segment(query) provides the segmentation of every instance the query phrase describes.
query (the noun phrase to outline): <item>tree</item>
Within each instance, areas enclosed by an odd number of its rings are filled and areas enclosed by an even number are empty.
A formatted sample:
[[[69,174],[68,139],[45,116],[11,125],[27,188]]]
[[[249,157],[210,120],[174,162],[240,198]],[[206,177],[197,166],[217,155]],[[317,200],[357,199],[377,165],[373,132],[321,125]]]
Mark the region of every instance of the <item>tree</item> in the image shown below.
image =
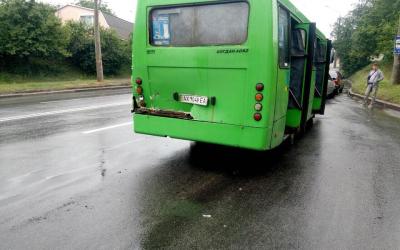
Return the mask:
[[[400,84],[400,55],[396,54],[394,54],[393,72],[392,73],[392,83],[395,84]],[[400,36],[400,20],[399,18],[399,22],[397,35]]]
[[[361,0],[355,7],[346,17],[338,19],[334,27],[333,35],[334,39],[334,46],[341,60],[343,69],[347,74],[351,74],[370,63],[370,57],[381,54],[385,55],[384,63],[388,63],[392,57],[393,49],[393,37],[395,36],[397,29],[398,14],[400,10],[400,0]]]
[[[14,63],[20,63],[27,64],[33,58],[55,58],[69,56],[66,50],[66,46],[68,39],[68,34],[62,26],[60,20],[54,15],[55,9],[48,5],[33,1],[17,0],[4,0],[0,2],[0,56],[7,61]]]
[[[95,9],[95,2],[92,0],[79,0],[76,4],[76,5],[81,6],[86,8]],[[103,12],[111,14],[114,14],[111,8],[109,8],[108,4],[103,2],[99,6],[99,10],[101,10]]]
[[[93,28],[78,22],[69,22],[66,26],[70,34],[70,38],[68,46],[68,51],[72,54],[71,59],[72,63],[88,74],[92,74],[96,73],[95,53],[95,49],[93,41],[94,37]],[[105,75],[114,75],[118,73],[125,64],[130,64],[130,47],[127,41],[122,41],[114,31],[105,29],[100,29],[101,35],[101,39],[104,71]]]

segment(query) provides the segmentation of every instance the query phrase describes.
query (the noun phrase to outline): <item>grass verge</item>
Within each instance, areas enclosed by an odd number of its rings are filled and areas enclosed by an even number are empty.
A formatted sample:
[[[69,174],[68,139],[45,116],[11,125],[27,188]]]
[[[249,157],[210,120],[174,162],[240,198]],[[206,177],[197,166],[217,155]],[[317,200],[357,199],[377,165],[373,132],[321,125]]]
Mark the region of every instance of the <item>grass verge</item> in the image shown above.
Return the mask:
[[[86,88],[107,87],[125,85],[129,86],[131,80],[127,79],[116,79],[106,80],[100,84],[95,80],[90,80],[84,79],[86,80],[62,81],[46,81],[30,82],[8,83],[0,83],[0,94],[4,95],[5,94],[26,93],[37,92],[54,91],[65,90]]]
[[[379,99],[393,103],[400,104],[400,85],[394,85],[390,83],[390,79],[392,72],[392,65],[383,65],[381,68],[385,76],[385,80],[380,83],[380,87],[378,93],[378,99]],[[371,68],[368,66],[351,76],[350,79],[352,82],[352,90],[356,93],[361,94],[365,94],[366,84],[366,79]]]
[[[96,82],[94,75],[86,74],[80,70],[68,64],[59,62],[54,64],[53,70],[39,70],[36,72],[31,74],[13,73],[2,71],[0,71],[0,95],[37,92],[54,91],[89,88],[103,87],[125,85],[130,85],[130,66],[124,67],[118,75],[106,77],[105,81],[101,83]]]

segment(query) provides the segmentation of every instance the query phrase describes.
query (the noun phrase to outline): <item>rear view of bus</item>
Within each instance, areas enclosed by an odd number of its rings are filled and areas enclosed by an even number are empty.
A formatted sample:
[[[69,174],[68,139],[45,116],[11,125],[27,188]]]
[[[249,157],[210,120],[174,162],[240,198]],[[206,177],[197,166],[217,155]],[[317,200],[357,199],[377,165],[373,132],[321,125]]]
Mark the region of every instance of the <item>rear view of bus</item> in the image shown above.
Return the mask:
[[[276,147],[284,140],[286,125],[286,115],[288,107],[290,71],[281,69],[279,65],[281,55],[279,53],[278,13],[279,5],[278,1],[266,1],[254,0],[242,1],[162,0],[139,0],[138,5],[133,44],[133,62],[134,122],[135,132],[145,134],[232,146],[257,150],[266,150]],[[284,67],[289,69],[289,63],[285,63]]]

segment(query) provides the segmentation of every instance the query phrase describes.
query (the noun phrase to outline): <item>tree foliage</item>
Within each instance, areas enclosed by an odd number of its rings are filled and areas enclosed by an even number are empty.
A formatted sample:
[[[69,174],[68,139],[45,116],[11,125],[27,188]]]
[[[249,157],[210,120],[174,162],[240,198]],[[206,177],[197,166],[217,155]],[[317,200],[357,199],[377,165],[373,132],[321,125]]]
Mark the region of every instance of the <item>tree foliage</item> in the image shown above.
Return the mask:
[[[361,0],[346,17],[339,18],[334,26],[332,35],[334,38],[334,46],[341,60],[342,66],[347,74],[351,74],[370,63],[370,57],[385,54],[385,60],[392,61],[394,38],[396,34],[398,22],[400,15],[400,0]]]
[[[92,0],[79,0],[76,4],[76,5],[81,6],[87,8],[94,9],[94,1]],[[102,2],[99,8],[102,11],[106,13],[113,14],[113,12],[111,8],[109,8],[108,4],[103,1]]]
[[[95,60],[93,27],[80,23],[75,23],[71,22],[66,25],[62,25],[61,21],[55,16],[56,9],[47,4],[39,3],[33,0],[0,0],[0,71],[5,71],[25,75],[32,75],[36,74],[45,75],[59,72],[60,65],[70,66],[71,65],[78,67],[87,74],[93,74],[95,71]],[[129,66],[131,55],[129,41],[121,40],[113,30],[101,30],[103,55],[104,73],[109,75],[118,73],[124,64]],[[90,1],[81,1],[83,4]],[[108,9],[106,5],[101,6]]]
[[[38,3],[34,1],[16,0],[4,0],[0,2],[0,56],[9,60],[21,60],[25,61],[34,57],[47,58],[63,57],[68,55],[66,48],[66,44],[68,40],[68,35],[63,28],[59,19],[54,15],[55,9],[46,4]]]
[[[94,38],[93,29],[90,27],[81,23],[71,22],[67,24],[69,32],[71,36],[68,47],[68,51],[72,54],[71,59],[73,63],[87,73],[92,74],[96,72],[95,55]],[[111,30],[101,29],[101,39],[103,59],[104,73],[107,75],[117,74],[124,64],[130,64],[130,55],[128,42],[120,39],[115,32]]]

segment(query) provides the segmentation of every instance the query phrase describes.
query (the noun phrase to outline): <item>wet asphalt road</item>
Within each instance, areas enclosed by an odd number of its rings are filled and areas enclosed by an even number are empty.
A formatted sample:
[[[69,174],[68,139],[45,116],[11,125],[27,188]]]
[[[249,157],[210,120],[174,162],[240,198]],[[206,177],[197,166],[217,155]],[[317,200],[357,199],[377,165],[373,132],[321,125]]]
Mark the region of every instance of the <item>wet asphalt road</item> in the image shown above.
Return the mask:
[[[132,134],[130,119],[130,94],[119,91],[29,97],[12,99],[0,99],[0,249],[200,249],[400,249],[400,119],[378,110],[370,111],[344,95],[329,102],[326,116],[317,118],[311,131],[292,146],[287,144],[273,152],[259,153],[221,147],[200,145],[184,141]]]

